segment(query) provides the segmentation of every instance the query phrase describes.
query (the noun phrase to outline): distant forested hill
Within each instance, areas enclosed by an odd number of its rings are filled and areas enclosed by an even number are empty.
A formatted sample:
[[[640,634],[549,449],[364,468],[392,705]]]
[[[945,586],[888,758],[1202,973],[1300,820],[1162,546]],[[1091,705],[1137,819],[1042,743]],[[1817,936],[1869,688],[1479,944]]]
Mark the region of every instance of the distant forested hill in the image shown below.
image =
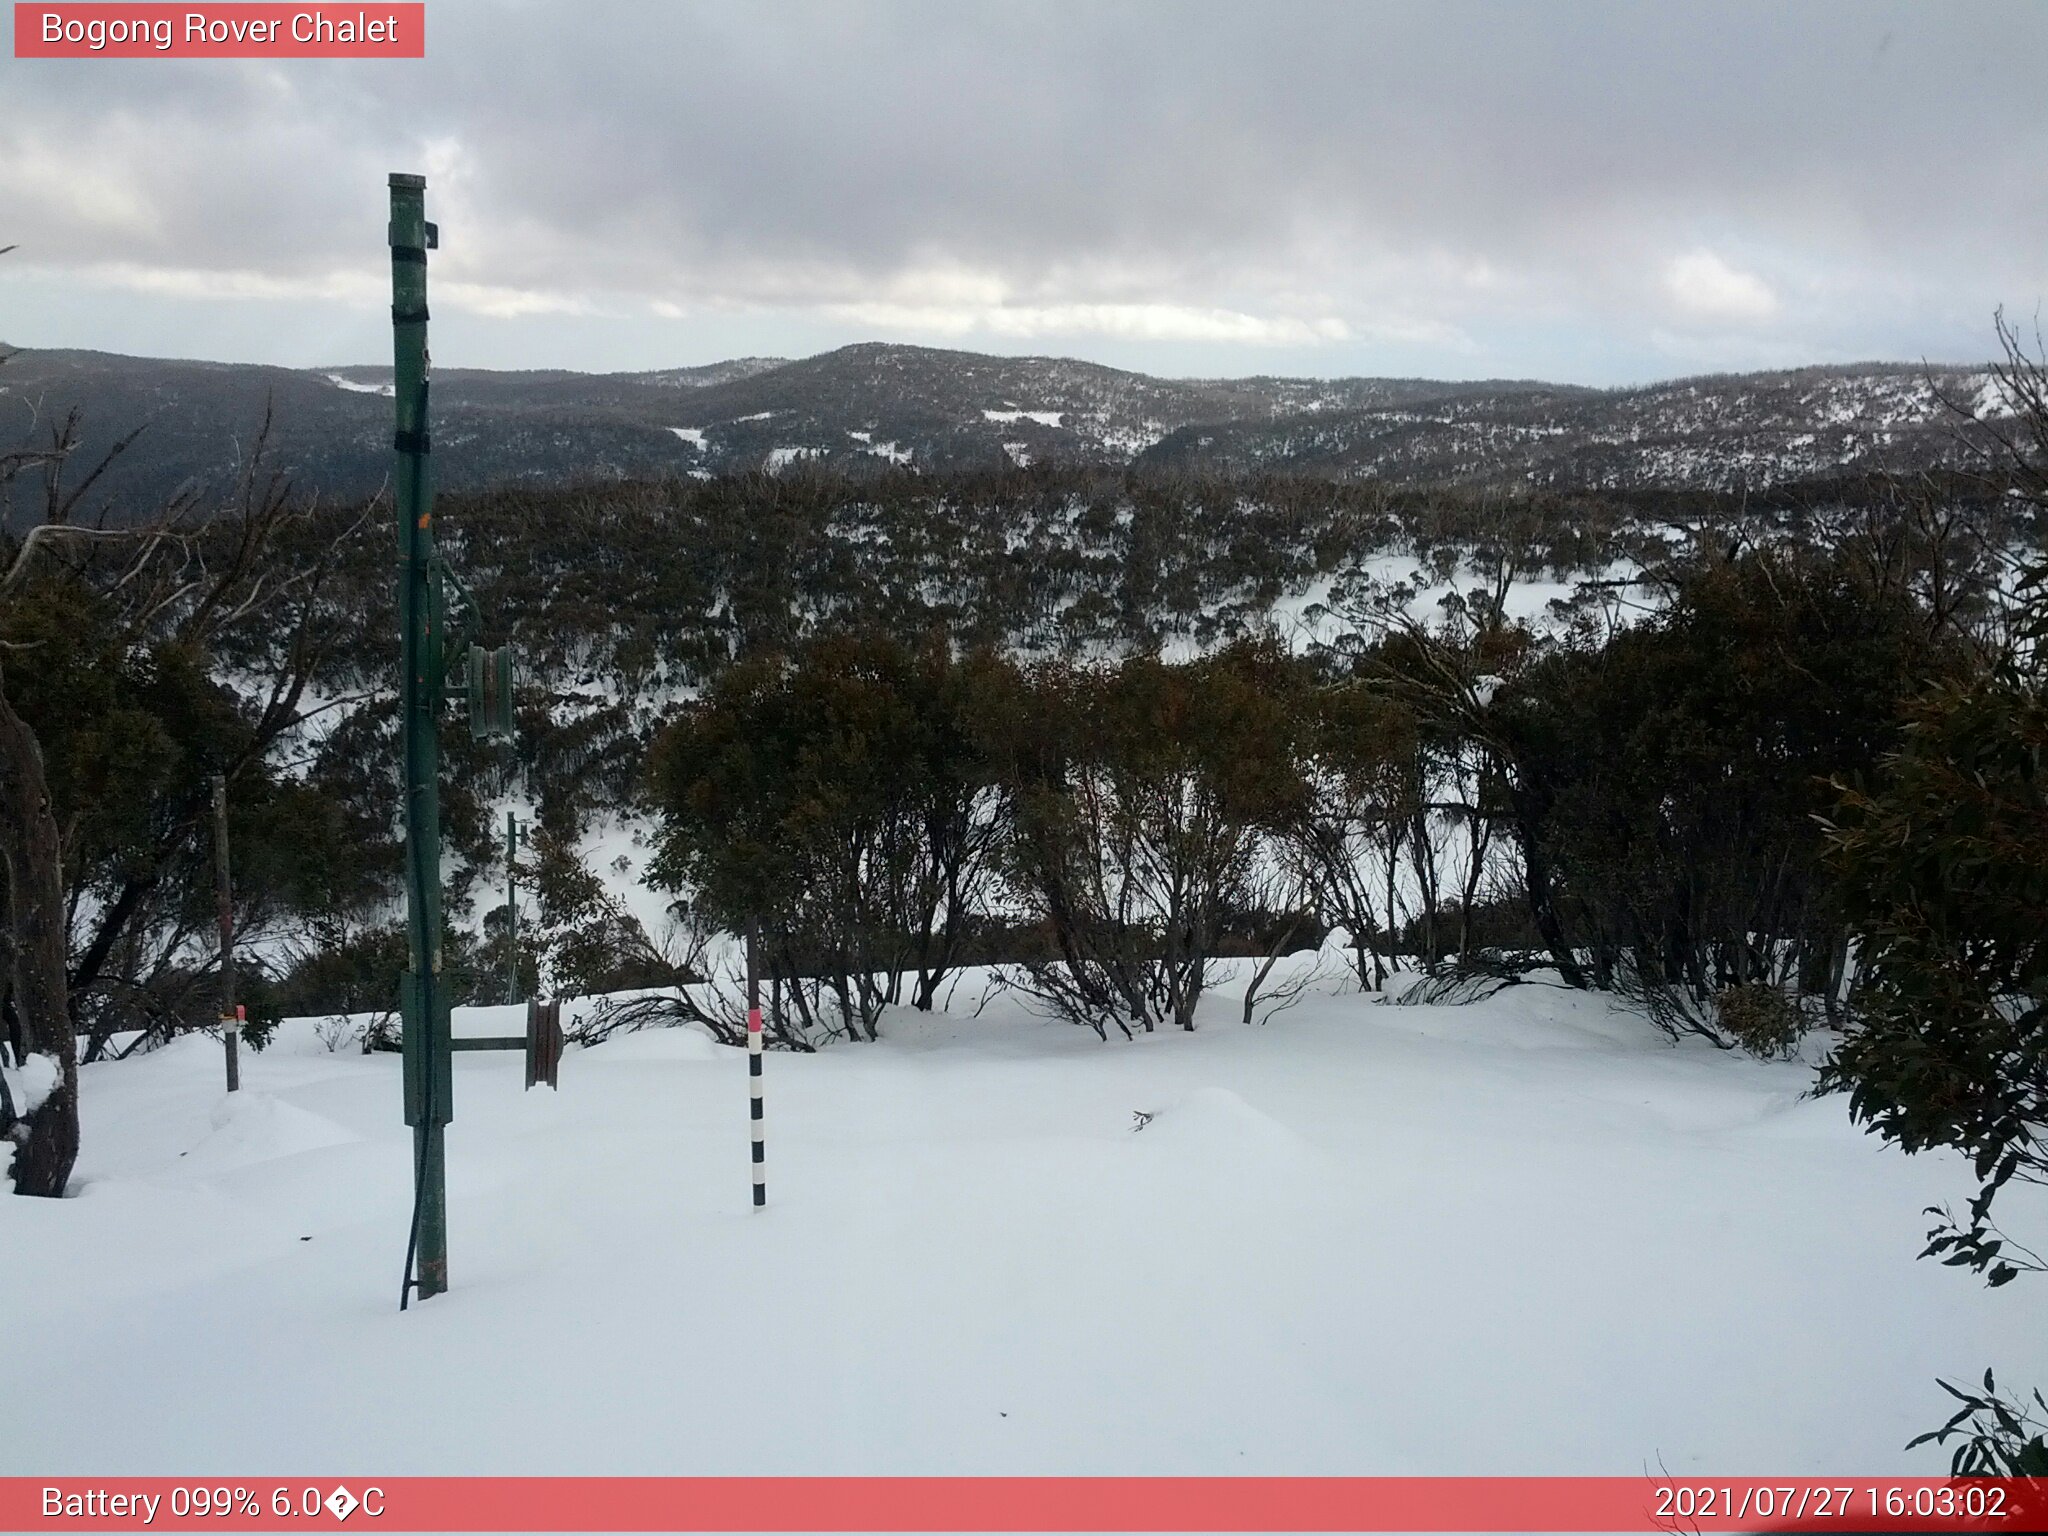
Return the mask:
[[[1082,362],[862,344],[799,361],[752,357],[705,367],[623,374],[441,370],[432,380],[436,480],[445,490],[814,469],[850,476],[1002,469],[1040,464],[1231,476],[1278,472],[1327,479],[1493,487],[1663,487],[1741,490],[1846,471],[1914,471],[1957,460],[1957,419],[1945,401],[1995,413],[2001,404],[1983,369],[1878,365],[1704,378],[1614,392],[1514,381],[1446,382],[1402,378],[1166,380]],[[309,370],[135,358],[91,352],[26,350],[13,354],[0,385],[0,434],[79,412],[85,461],[141,430],[93,491],[116,519],[141,516],[184,488],[210,496],[226,488],[270,412],[272,460],[307,489],[348,500],[377,491],[390,467],[388,374],[370,366]],[[31,515],[33,487],[15,486],[14,516]]]

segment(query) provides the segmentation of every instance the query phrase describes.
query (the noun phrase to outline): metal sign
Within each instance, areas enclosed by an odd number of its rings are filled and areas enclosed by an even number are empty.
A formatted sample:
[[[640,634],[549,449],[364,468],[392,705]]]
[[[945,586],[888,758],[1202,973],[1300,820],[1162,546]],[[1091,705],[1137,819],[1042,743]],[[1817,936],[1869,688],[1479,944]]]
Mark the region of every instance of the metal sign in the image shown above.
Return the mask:
[[[560,1016],[560,1000],[541,1001],[536,999],[527,1003],[526,1066],[526,1086],[529,1090],[542,1082],[551,1089],[558,1088],[558,1073],[564,1042]]]
[[[467,705],[472,734],[478,741],[506,741],[514,737],[513,682],[512,650],[510,646],[487,650],[472,643],[467,650]]]

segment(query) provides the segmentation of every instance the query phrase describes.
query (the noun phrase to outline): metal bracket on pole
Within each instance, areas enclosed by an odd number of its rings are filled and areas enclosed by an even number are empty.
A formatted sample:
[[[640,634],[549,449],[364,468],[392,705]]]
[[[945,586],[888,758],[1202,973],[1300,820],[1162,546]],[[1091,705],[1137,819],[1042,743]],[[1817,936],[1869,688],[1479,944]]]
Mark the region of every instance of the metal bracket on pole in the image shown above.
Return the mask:
[[[526,1089],[541,1085],[558,1088],[559,1067],[565,1042],[560,1016],[560,1000],[541,1001],[535,998],[527,1003],[525,1034],[517,1036],[470,1036],[451,1039],[451,1049],[456,1052],[524,1050],[526,1065]]]
[[[451,1051],[454,1047],[446,990],[442,988],[429,1003],[430,989],[422,985],[423,977],[409,970],[401,976],[405,1029],[401,1043],[406,1124],[415,1127],[443,1127],[453,1119]],[[419,1029],[412,1024],[431,1006],[439,1010],[441,1017],[433,1027]]]

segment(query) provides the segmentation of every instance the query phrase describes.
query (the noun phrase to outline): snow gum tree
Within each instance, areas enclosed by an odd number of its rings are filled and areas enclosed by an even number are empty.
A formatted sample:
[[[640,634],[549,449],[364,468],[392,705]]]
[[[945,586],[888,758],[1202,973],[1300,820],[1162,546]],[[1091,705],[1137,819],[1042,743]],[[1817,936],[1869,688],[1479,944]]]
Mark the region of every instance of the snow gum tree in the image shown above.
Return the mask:
[[[1005,814],[984,727],[1016,690],[1010,664],[979,652],[957,658],[941,637],[914,646],[874,630],[823,636],[792,651],[737,663],[665,731],[650,757],[649,785],[664,822],[654,874],[731,934],[756,933],[776,1005],[777,1027],[812,1043],[834,1034],[873,1040],[883,1007],[903,1001],[925,1010],[977,935]]]
[[[1820,996],[1838,974],[1848,935],[1825,868],[1816,817],[1830,805],[1829,775],[1867,770],[1900,736],[1899,702],[1920,680],[1954,664],[1897,573],[1881,580],[1840,556],[1769,547],[1709,560],[1684,575],[1662,615],[1611,636],[1599,649],[1560,648],[1504,689],[1494,705],[1525,780],[1543,786],[1543,811],[1529,838],[1557,876],[1560,911],[1598,984],[1640,991],[1668,1026],[1721,1039],[1714,1001],[1730,989],[1762,984]]]
[[[1308,694],[1303,668],[1276,648],[1246,643],[1180,666],[1142,655],[1106,671],[1048,667],[1037,672],[1010,767],[1017,802],[1006,867],[1014,893],[1050,942],[1048,954],[1023,965],[1030,988],[1068,1017],[1105,1033],[1107,1021],[1148,1031],[1163,1023],[1190,1029],[1228,921],[1249,906],[1268,834],[1300,824],[1309,798],[1298,760]]]
[[[78,1153],[77,1052],[67,1005],[65,937],[61,847],[40,746],[32,730],[4,695],[4,676],[0,676],[0,865],[7,879],[7,928],[12,1046],[16,1061],[25,1068],[36,1056],[53,1061],[57,1076],[36,1104],[13,1104],[0,1079],[0,1131],[13,1143],[12,1176],[16,1193],[61,1196]]]
[[[1970,1157],[1980,1188],[1962,1216],[1936,1206],[1923,1255],[1980,1274],[1994,1287],[2048,1266],[2041,1254],[2001,1228],[1993,1212],[1999,1194],[2009,1183],[2048,1183],[2048,568],[2038,555],[2016,585],[2021,602],[1981,671],[1931,687],[1907,704],[1904,740],[1869,774],[1842,777],[1828,836],[1859,949],[1851,1028],[1823,1072],[1823,1085],[1847,1090],[1853,1117],[1907,1152],[1951,1147]],[[1914,1442],[1956,1440],[1956,1473],[2048,1476],[2048,1401],[2004,1399],[1988,1370],[1979,1388],[1941,1384],[1959,1405],[1945,1425]],[[2037,514],[2048,511],[2048,373],[2000,321],[2006,393],[2023,408],[2006,443],[2010,471]]]
[[[1387,961],[1383,937],[1398,926],[1397,877],[1402,848],[1424,804],[1419,731],[1415,716],[1401,701],[1365,687],[1342,685],[1319,692],[1309,719],[1302,765],[1311,790],[1300,818],[1290,828],[1290,838],[1313,873],[1322,910],[1348,933],[1351,962],[1359,987],[1371,990],[1386,981]]]
[[[313,515],[263,465],[262,439],[250,447],[236,502],[210,513],[181,500],[137,524],[87,500],[99,470],[68,484],[63,473],[81,441],[76,414],[51,428],[46,441],[0,457],[0,476],[42,478],[41,519],[19,533],[0,533],[0,875],[5,875],[5,966],[0,1035],[22,1084],[50,1080],[34,1104],[0,1093],[0,1132],[12,1145],[12,1181],[17,1194],[61,1196],[78,1152],[77,1068],[81,1035],[97,1050],[112,1029],[137,1027],[155,1039],[195,1021],[187,1011],[203,995],[205,1023],[216,1019],[205,977],[211,951],[210,776],[227,777],[244,865],[244,905],[303,899],[328,854],[349,844],[351,831],[324,814],[318,791],[278,781],[269,754],[307,718],[301,702],[329,647],[322,582],[360,519],[282,552]],[[231,649],[238,678],[224,683],[214,664]]]

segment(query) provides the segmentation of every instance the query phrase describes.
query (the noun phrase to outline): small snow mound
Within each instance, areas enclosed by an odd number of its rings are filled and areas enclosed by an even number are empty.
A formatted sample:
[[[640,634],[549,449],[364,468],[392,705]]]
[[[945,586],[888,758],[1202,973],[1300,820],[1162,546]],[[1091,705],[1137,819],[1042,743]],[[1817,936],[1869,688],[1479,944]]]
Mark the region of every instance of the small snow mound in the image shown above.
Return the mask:
[[[876,1038],[892,1047],[916,1049],[936,1049],[952,1045],[972,1034],[960,1018],[949,1015],[941,1007],[926,1012],[903,1006],[891,1006],[883,1010],[876,1023]]]
[[[657,1061],[666,1062],[708,1061],[719,1058],[722,1048],[707,1035],[693,1027],[677,1027],[642,1030],[612,1038],[589,1048],[588,1059],[609,1063]]]
[[[361,1140],[359,1136],[334,1121],[258,1091],[245,1089],[222,1097],[211,1112],[212,1131],[190,1150],[184,1169],[226,1171]]]
[[[23,1119],[32,1116],[55,1090],[62,1076],[56,1059],[46,1054],[30,1054],[18,1069],[10,1070],[0,1065],[0,1077],[5,1077],[15,1113]]]
[[[1279,1164],[1296,1165],[1318,1158],[1314,1148],[1290,1127],[1246,1102],[1238,1093],[1219,1087],[1205,1087],[1191,1092],[1155,1114],[1139,1128],[1139,1141],[1155,1149],[1168,1148],[1178,1157],[1191,1157],[1247,1168]]]

